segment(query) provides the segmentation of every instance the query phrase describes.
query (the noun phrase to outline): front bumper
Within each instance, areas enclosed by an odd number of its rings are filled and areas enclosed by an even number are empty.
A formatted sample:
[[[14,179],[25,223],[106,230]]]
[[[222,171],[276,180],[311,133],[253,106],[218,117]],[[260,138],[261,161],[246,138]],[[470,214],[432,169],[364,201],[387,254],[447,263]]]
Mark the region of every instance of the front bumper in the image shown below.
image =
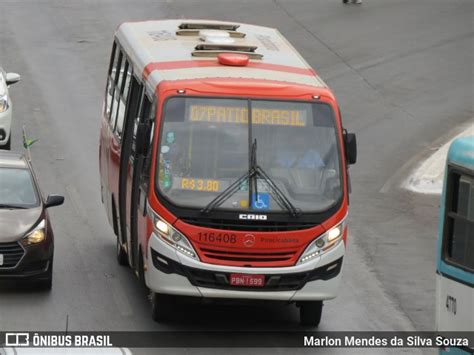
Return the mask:
[[[198,297],[217,298],[252,299],[290,301],[328,300],[336,297],[341,277],[341,273],[345,248],[342,242],[332,250],[322,256],[303,264],[289,267],[265,268],[233,267],[203,263],[188,257],[178,252],[163,241],[153,233],[150,239],[148,248],[147,269],[145,275],[147,286],[153,291],[159,293]],[[265,286],[261,288],[245,288],[229,285],[229,273],[258,274],[265,274]]]
[[[11,267],[4,267],[0,266],[0,279],[40,279],[48,274],[49,271],[52,266],[53,252],[53,245],[51,238],[47,238],[44,242],[26,247],[21,246],[24,252],[16,265]],[[1,243],[0,248],[1,250],[2,244]]]
[[[8,141],[10,137],[11,131],[12,110],[11,106],[4,112],[0,113],[0,146],[5,146]]]

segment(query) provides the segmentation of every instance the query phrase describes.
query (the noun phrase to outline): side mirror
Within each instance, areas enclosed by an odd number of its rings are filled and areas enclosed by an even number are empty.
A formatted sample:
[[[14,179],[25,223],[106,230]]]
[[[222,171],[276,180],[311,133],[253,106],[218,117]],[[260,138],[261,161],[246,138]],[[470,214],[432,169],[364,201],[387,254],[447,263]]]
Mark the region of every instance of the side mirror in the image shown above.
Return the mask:
[[[47,208],[62,205],[64,202],[64,197],[59,195],[49,195],[45,204],[45,208]]]
[[[16,83],[21,80],[21,76],[19,74],[15,73],[7,73],[6,76],[6,84],[9,85]]]
[[[146,151],[148,135],[147,134],[148,130],[148,126],[144,123],[139,123],[137,128],[136,137],[136,152],[141,155],[144,155]]]
[[[353,133],[349,133],[345,132],[344,135],[345,151],[347,159],[348,164],[355,164],[357,160],[357,150],[356,135]]]

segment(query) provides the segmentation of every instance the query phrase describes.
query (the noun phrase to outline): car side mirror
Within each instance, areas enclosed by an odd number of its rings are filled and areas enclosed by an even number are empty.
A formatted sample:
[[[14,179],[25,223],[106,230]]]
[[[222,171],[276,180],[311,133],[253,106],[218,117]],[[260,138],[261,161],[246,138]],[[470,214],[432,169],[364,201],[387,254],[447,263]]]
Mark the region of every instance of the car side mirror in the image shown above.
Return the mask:
[[[62,205],[64,202],[64,197],[59,195],[49,195],[45,204],[45,208],[47,208]]]
[[[355,164],[357,160],[357,148],[356,135],[353,133],[349,133],[345,132],[344,136],[345,150],[346,155],[348,164]]]
[[[7,73],[6,76],[6,84],[9,85],[16,83],[21,80],[21,76],[19,74],[15,73]]]

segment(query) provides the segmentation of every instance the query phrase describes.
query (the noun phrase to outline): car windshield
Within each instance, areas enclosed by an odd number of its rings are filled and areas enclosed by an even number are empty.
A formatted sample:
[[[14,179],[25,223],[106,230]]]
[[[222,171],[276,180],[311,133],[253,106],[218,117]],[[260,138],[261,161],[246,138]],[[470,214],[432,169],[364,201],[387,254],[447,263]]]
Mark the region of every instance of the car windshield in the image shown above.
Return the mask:
[[[236,99],[184,98],[174,97],[167,101],[164,112],[158,157],[159,166],[156,178],[159,192],[175,205],[198,208],[204,208],[229,186],[247,173],[252,162],[250,152],[254,149],[255,162],[275,184],[285,197],[301,212],[319,212],[328,209],[338,201],[342,193],[339,151],[337,140],[337,133],[333,110],[329,105],[322,103]],[[281,211],[285,209],[278,201],[278,197],[262,176],[256,176],[255,181],[244,180],[238,190],[216,207],[220,209],[244,210]],[[252,113],[252,123],[249,128],[249,109]],[[258,188],[256,193],[253,188],[249,194],[249,184]]]
[[[38,206],[38,199],[31,174],[28,169],[10,168],[0,168],[0,208],[12,207],[27,208]]]

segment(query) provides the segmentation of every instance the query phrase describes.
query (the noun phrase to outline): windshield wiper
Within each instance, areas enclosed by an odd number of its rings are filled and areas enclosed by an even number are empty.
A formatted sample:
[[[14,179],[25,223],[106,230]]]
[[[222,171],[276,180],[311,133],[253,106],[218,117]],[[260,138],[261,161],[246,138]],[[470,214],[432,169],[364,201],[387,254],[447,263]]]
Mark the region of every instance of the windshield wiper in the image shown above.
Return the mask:
[[[223,203],[229,198],[236,192],[240,189],[242,183],[250,178],[250,169],[249,171],[229,186],[206,206],[205,208],[201,210],[202,213],[206,213],[207,214],[217,207]]]
[[[26,209],[26,207],[17,205],[7,204],[0,204],[0,209]]]
[[[242,183],[247,180],[249,187],[249,206],[251,206],[252,192],[252,182],[256,197],[258,195],[257,187],[258,183],[257,178],[259,177],[263,179],[270,188],[272,190],[271,195],[282,209],[287,209],[293,217],[297,217],[300,212],[277,186],[274,182],[257,163],[256,159],[257,143],[256,138],[252,144],[249,171],[229,186],[206,206],[206,207],[200,211],[207,214],[222,204],[236,192],[240,189]]]
[[[296,208],[282,191],[278,187],[275,183],[270,177],[257,163],[257,141],[255,138],[252,145],[251,156],[251,163],[250,170],[249,179],[253,179],[254,183],[255,195],[258,199],[258,190],[257,192],[258,184],[258,177],[262,178],[270,188],[272,190],[270,194],[273,198],[279,205],[282,209],[286,209],[290,212],[293,217],[297,217],[301,212]]]

